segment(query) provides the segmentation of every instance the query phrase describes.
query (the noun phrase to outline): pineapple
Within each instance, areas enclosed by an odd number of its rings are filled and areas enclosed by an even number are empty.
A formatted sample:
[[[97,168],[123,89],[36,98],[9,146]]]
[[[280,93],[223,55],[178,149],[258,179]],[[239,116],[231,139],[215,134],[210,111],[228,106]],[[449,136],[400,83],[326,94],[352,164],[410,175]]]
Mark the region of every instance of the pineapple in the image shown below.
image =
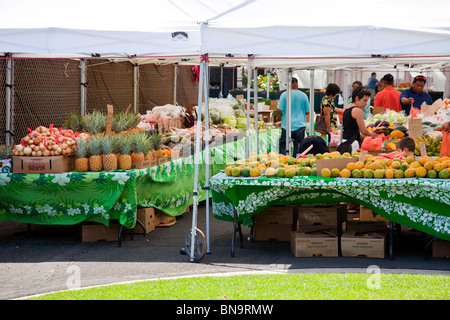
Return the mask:
[[[81,117],[81,123],[82,129],[86,132],[88,132],[94,135],[99,133],[104,132],[104,131],[106,127],[106,116],[99,111],[94,110],[91,114],[87,114]]]
[[[163,153],[161,147],[162,135],[158,134],[154,134],[153,137],[153,153],[155,158],[161,158],[163,157]]]
[[[89,169],[89,159],[88,155],[89,149],[89,145],[87,141],[80,138],[77,141],[77,146],[75,164],[75,170],[79,172],[87,172]]]
[[[134,162],[141,162],[145,160],[144,150],[147,142],[146,141],[148,140],[147,135],[145,132],[136,132],[131,135],[131,143],[132,151],[131,155],[133,163]]]
[[[118,112],[120,113],[115,113],[113,117],[112,125],[111,130],[118,134],[125,131],[128,129],[128,120],[126,114],[123,112]]]
[[[119,163],[119,168],[124,170],[128,170],[131,169],[132,161],[131,154],[130,156],[131,148],[130,139],[129,135],[125,134],[124,134],[120,136],[120,143],[119,145],[120,149],[120,153],[121,153],[118,159]]]
[[[103,151],[103,156],[102,160],[103,168],[106,171],[116,170],[117,168],[118,162],[117,157],[115,153],[114,142],[114,138],[111,136],[106,135],[101,139],[101,143]]]
[[[90,151],[89,163],[90,171],[94,171],[95,172],[100,171],[103,169],[102,158],[102,152],[103,154],[102,146],[102,142],[103,136],[99,135],[96,135],[91,137],[89,145],[90,145],[89,151]]]
[[[64,125],[64,128],[73,130],[74,132],[78,132],[82,130],[81,120],[81,116],[80,113],[76,112],[72,112],[69,116]]]
[[[134,128],[140,123],[140,119],[141,120],[139,115],[134,113],[126,113],[125,116],[127,124],[127,130],[129,130]]]
[[[130,113],[120,112],[114,114],[112,125],[112,131],[116,132],[117,133],[123,133],[128,131],[134,128],[139,124],[140,120],[140,116],[138,114]]]

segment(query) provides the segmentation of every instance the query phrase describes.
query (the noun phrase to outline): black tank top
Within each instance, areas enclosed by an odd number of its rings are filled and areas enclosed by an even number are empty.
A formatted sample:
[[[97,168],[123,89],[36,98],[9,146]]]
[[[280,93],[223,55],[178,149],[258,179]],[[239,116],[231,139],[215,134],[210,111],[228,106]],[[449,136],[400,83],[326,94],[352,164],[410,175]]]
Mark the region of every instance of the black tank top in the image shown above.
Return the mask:
[[[356,120],[352,116],[352,111],[354,107],[351,107],[346,109],[343,114],[343,121],[342,126],[343,128],[342,139],[351,140],[358,139],[359,141],[360,135],[360,131]]]

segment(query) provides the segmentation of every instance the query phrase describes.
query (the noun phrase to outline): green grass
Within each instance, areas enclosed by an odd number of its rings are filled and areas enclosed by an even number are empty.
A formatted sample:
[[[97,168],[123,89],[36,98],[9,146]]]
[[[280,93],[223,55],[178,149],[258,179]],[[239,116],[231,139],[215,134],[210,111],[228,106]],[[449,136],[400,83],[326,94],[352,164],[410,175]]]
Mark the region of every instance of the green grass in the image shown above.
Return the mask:
[[[52,293],[32,298],[46,300],[190,300],[310,300],[421,300],[450,300],[449,277],[440,275],[383,274],[379,274],[379,282],[370,281],[375,275],[360,273],[319,273],[317,274],[275,274],[220,276],[209,276],[146,281],[124,284],[119,284]],[[373,285],[379,284],[378,288]]]

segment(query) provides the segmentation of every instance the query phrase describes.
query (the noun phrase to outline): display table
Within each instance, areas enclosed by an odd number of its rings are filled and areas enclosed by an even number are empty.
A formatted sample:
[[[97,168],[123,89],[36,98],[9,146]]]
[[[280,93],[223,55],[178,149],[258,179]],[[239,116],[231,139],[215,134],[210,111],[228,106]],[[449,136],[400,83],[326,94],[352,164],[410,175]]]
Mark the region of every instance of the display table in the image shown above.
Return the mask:
[[[273,205],[345,202],[357,202],[379,214],[393,223],[397,223],[423,232],[445,240],[450,240],[450,180],[415,178],[393,179],[370,179],[307,177],[283,178],[270,178],[260,177],[254,178],[230,177],[221,172],[211,178],[213,216],[218,219],[234,222],[232,247],[234,244],[234,237],[241,224],[252,226],[252,216]]]
[[[117,220],[123,227],[132,228],[136,225],[136,212],[138,206],[157,208],[169,215],[176,216],[184,213],[193,200],[194,176],[194,154],[152,167],[143,169],[94,172],[71,172],[59,174],[26,174],[0,173],[0,221],[16,221],[36,224],[59,225],[72,225],[87,221],[101,223],[108,227],[110,220]],[[229,163],[241,158],[245,157],[246,136],[242,139],[226,139],[221,143],[210,147],[210,176],[216,174]],[[279,129],[258,134],[260,147],[270,151],[272,145],[278,146]],[[205,151],[202,150],[199,171],[199,200],[206,200],[206,192],[202,188],[205,184]],[[249,143],[254,143],[254,135]]]

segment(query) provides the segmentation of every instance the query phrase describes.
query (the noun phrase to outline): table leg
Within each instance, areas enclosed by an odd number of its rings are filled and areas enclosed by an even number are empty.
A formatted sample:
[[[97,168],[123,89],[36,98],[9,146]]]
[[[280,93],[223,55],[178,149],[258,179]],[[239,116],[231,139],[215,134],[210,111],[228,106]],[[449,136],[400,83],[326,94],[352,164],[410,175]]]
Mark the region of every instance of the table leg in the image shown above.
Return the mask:
[[[121,247],[121,237],[122,233],[123,225],[120,225],[118,233],[118,247]]]
[[[233,231],[231,247],[231,257],[234,257],[235,255],[235,237],[236,233],[237,217],[237,213],[235,208],[232,210],[234,210],[233,227]]]
[[[433,242],[437,240],[439,238],[435,237],[434,237],[426,244],[425,249],[425,260],[429,260],[429,250]]]
[[[393,226],[393,222],[391,221],[389,221],[389,256],[390,260],[393,260],[393,232],[394,234]]]
[[[235,255],[235,245],[236,231],[240,232],[239,233],[240,243],[240,248],[243,248],[243,236],[242,232],[241,223],[237,221],[237,212],[235,208],[234,209],[233,228],[233,232],[231,248],[231,256],[234,257]]]

